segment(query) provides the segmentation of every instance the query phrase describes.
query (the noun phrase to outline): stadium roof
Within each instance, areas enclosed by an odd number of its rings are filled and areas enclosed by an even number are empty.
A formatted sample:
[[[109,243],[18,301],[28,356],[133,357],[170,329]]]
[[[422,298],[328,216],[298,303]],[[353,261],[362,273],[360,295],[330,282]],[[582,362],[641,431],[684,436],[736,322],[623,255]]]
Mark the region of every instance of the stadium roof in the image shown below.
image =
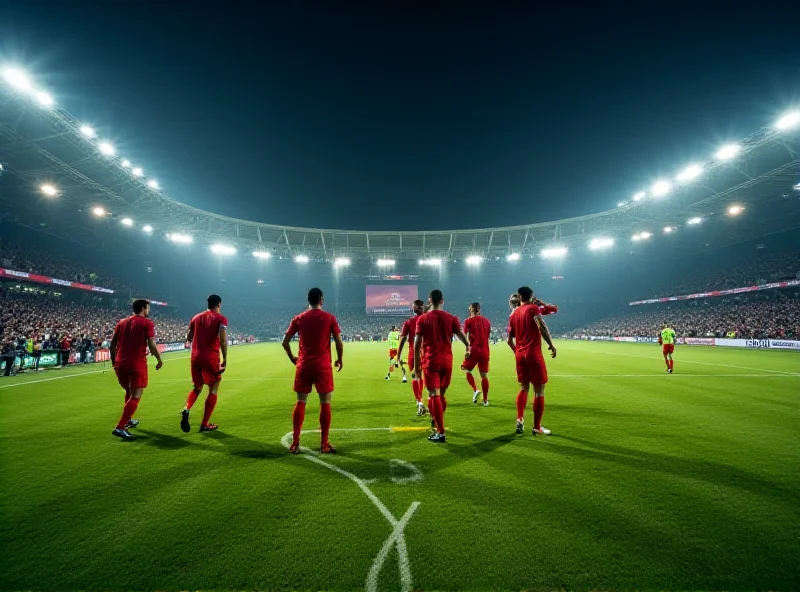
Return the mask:
[[[178,202],[154,179],[147,177],[147,166],[129,160],[97,131],[83,124],[18,71],[5,71],[0,82],[0,163],[4,168],[4,191],[0,192],[4,218],[27,226],[47,224],[51,233],[86,231],[100,220],[165,237],[191,237],[195,240],[292,257],[300,254],[331,262],[338,256],[375,259],[388,256],[396,259],[490,257],[538,255],[552,247],[585,248],[603,243],[596,239],[613,239],[618,244],[654,240],[664,233],[673,234],[677,231],[715,233],[715,243],[735,242],[800,227],[800,194],[796,186],[800,177],[800,117],[794,112],[718,151],[703,162],[694,163],[624,199],[614,209],[595,214],[540,223],[495,228],[431,231],[362,231],[284,226],[227,217]],[[746,209],[747,224],[730,224],[732,206]],[[20,207],[20,199],[33,200],[35,207]],[[697,241],[681,241],[675,247],[696,245]]]

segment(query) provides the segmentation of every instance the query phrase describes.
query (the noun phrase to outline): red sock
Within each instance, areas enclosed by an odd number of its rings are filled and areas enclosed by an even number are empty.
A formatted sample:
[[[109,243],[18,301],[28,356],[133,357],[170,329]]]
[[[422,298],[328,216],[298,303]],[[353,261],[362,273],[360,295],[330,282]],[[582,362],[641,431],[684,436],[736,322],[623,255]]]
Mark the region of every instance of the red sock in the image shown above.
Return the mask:
[[[431,397],[431,401],[430,405],[431,409],[431,413],[434,418],[437,427],[437,431],[442,434],[444,433],[444,412],[442,403],[441,396],[434,396],[436,397]]]
[[[131,396],[131,394],[129,389],[125,389],[125,394],[124,402],[126,405]]]
[[[670,359],[669,362],[669,369],[672,370],[674,366],[674,360]]]
[[[306,409],[306,403],[302,401],[297,401],[293,413],[293,443],[299,443]]]
[[[186,405],[186,409],[189,410],[193,407],[200,393],[193,389],[189,393],[187,397]]]
[[[446,412],[447,406],[447,401],[443,392],[439,396],[440,401],[442,408],[442,413]]]
[[[488,377],[484,377],[481,381],[481,385],[483,396],[483,401],[486,402],[488,401],[489,386],[489,382]]]
[[[127,423],[135,413],[138,407],[140,399],[134,398],[129,398],[124,406],[122,415],[116,427],[118,429],[123,429]]]
[[[433,397],[429,396],[427,402],[427,406],[429,414],[432,420],[436,423],[436,417],[433,408]]]
[[[544,411],[545,401],[543,396],[536,396],[533,403],[534,417],[534,428],[538,430],[541,428],[541,423]]]
[[[322,403],[320,407],[320,414],[319,416],[321,432],[321,444],[324,448],[328,443],[329,433],[331,421],[331,403]]]
[[[523,389],[518,393],[516,403],[518,420],[523,420],[524,416],[525,409],[527,405],[528,395]]]
[[[416,401],[420,404],[422,401],[422,387],[420,381],[416,379],[412,379],[412,387]]]
[[[473,392],[478,390],[477,389],[476,383],[474,377],[471,373],[467,372],[466,374],[466,378],[468,383],[473,391]]]
[[[216,405],[218,396],[217,394],[209,394],[206,399],[204,412],[203,419],[201,425],[205,426],[209,424],[209,421],[212,414]]]

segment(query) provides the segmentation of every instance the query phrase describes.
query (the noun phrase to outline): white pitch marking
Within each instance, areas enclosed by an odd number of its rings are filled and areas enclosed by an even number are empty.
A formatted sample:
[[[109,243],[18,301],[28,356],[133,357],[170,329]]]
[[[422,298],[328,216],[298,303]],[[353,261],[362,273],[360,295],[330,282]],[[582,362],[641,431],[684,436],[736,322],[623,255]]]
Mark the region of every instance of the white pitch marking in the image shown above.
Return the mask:
[[[401,519],[397,520],[394,516],[367,485],[366,481],[349,472],[319,458],[316,452],[302,446],[299,449],[304,453],[302,457],[342,475],[353,481],[376,507],[392,527],[392,531],[376,557],[367,576],[366,585],[367,592],[375,592],[377,588],[379,575],[390,550],[393,545],[397,548],[398,556],[398,565],[401,583],[401,589],[406,592],[410,592],[413,588],[413,583],[404,532],[405,527],[419,506],[421,502],[413,502]],[[344,432],[391,431],[391,428],[343,428],[330,431]],[[292,441],[293,433],[289,431],[281,440],[281,444],[288,449]],[[306,433],[320,432],[319,430],[301,432]]]
[[[678,360],[679,364],[685,363],[706,365],[718,367],[724,367],[764,372],[782,375],[796,376],[800,376],[800,373],[789,372],[759,368],[719,363],[706,362],[700,361],[686,360],[682,358]],[[592,349],[591,352],[600,354],[621,356],[626,357],[647,359],[654,360],[660,360],[663,358],[652,356],[645,356],[615,352],[602,351]]]
[[[403,484],[423,480],[424,477],[421,471],[413,464],[399,459],[391,459],[390,463],[406,468],[410,472],[410,476],[406,477],[391,477],[391,481],[397,484]]]

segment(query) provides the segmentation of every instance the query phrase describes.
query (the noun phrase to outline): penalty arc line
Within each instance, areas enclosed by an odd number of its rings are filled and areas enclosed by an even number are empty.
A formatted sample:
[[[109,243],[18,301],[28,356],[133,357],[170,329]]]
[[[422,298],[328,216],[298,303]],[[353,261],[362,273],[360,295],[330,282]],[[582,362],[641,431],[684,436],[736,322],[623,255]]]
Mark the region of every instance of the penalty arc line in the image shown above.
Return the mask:
[[[413,502],[401,519],[397,520],[393,515],[368,486],[366,482],[353,474],[321,459],[312,451],[305,447],[301,447],[302,457],[314,463],[325,467],[353,481],[376,507],[392,527],[392,531],[374,560],[367,577],[365,589],[369,592],[377,592],[378,578],[392,545],[396,547],[398,554],[398,564],[402,590],[409,592],[413,589],[413,583],[404,532],[406,526],[419,506],[421,502]],[[360,428],[348,429],[344,428],[330,431],[391,431],[391,428]],[[288,449],[292,441],[293,433],[289,431],[281,440],[281,444]],[[306,431],[301,433],[310,433]]]

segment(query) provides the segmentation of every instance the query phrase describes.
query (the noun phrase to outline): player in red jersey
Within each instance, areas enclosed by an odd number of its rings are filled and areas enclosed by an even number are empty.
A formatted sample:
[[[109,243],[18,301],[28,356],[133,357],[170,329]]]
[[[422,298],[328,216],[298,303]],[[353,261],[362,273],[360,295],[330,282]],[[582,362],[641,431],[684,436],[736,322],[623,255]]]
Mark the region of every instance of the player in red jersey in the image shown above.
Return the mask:
[[[110,359],[118,380],[125,392],[125,402],[122,415],[112,434],[120,438],[129,440],[135,437],[127,430],[137,426],[139,422],[133,418],[148,380],[146,353],[147,348],[157,361],[156,370],[164,366],[156,345],[154,323],[148,318],[150,302],[141,299],[133,302],[133,315],[118,322],[115,328],[110,347]]]
[[[516,433],[524,433],[524,413],[531,384],[533,385],[535,395],[533,407],[534,413],[533,435],[547,435],[551,432],[542,426],[541,422],[544,410],[544,392],[547,381],[547,371],[542,351],[541,343],[542,337],[546,341],[552,357],[556,358],[556,349],[553,344],[548,328],[542,317],[541,310],[533,301],[533,292],[528,286],[518,289],[521,305],[513,311],[509,320],[510,329],[507,343],[515,353],[517,374],[521,389],[517,397],[517,417]]]
[[[219,385],[227,365],[228,346],[227,341],[227,318],[220,314],[222,302],[221,296],[213,294],[207,297],[208,310],[194,316],[190,322],[186,340],[191,343],[191,373],[193,389],[189,392],[185,406],[181,413],[181,430],[187,434],[191,428],[189,420],[190,411],[201,393],[204,385],[208,385],[208,394],[206,398],[203,418],[199,431],[206,432],[217,430],[219,426],[209,422],[217,402]],[[220,350],[222,354],[222,360],[220,363]]]
[[[473,302],[469,307],[469,316],[464,322],[464,333],[468,335],[471,355],[462,362],[461,368],[466,374],[467,381],[474,393],[472,400],[473,404],[476,404],[480,395],[472,372],[477,365],[481,378],[481,389],[483,396],[483,405],[488,407],[489,382],[488,378],[490,353],[489,344],[489,337],[491,329],[491,324],[489,320],[480,314],[481,307],[479,302]]]
[[[444,299],[441,290],[433,290],[428,297],[432,310],[418,317],[415,338],[415,367],[422,367],[422,345],[424,339],[426,365],[424,372],[424,381],[429,393],[429,408],[436,425],[436,432],[429,437],[430,442],[445,443],[444,414],[446,410],[445,393],[450,383],[452,372],[452,338],[455,334],[466,347],[466,358],[470,357],[470,345],[461,329],[459,319],[443,310]]]
[[[337,371],[342,371],[343,344],[338,323],[334,315],[322,310],[324,299],[323,292],[318,288],[312,288],[308,294],[309,309],[293,318],[284,336],[282,345],[290,360],[296,367],[294,386],[297,398],[293,414],[293,440],[289,450],[293,455],[298,453],[307,400],[313,386],[317,391],[320,401],[321,454],[335,454],[337,449],[328,441],[331,421],[331,400],[334,389],[334,383],[331,365],[331,337],[335,342],[337,357],[335,364]],[[299,332],[300,337],[298,357],[293,356],[290,344],[292,337]]]
[[[414,354],[414,345],[418,317],[422,315],[425,311],[425,306],[423,300],[415,300],[412,308],[414,315],[405,321],[402,327],[400,340],[397,357],[403,364],[402,352],[407,341],[410,342],[407,362],[412,378],[412,389],[417,405],[417,416],[424,416],[427,412],[426,408],[422,401],[423,382],[421,369],[415,365]]]

